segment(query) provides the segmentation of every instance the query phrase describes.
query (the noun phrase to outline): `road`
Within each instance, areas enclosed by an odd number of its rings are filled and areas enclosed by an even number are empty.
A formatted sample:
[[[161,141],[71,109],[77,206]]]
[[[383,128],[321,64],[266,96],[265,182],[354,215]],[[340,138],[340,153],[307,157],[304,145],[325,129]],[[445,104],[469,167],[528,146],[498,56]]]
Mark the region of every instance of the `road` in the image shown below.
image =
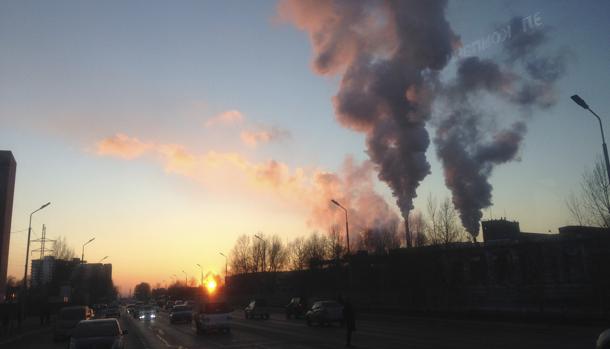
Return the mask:
[[[527,325],[492,322],[484,322],[457,320],[412,318],[388,319],[376,319],[366,318],[357,321],[357,329],[353,337],[353,343],[356,348],[457,348],[480,349],[576,348],[581,349],[594,348],[595,339],[602,329],[598,327]],[[126,349],[184,349],[207,348],[257,348],[261,349],[290,348],[302,349],[317,348],[337,348],[344,347],[345,329],[337,326],[323,327],[307,327],[303,320],[287,320],[280,314],[273,314],[269,320],[245,320],[240,313],[234,313],[234,324],[232,332],[228,334],[214,333],[196,336],[193,324],[169,324],[167,313],[161,312],[156,320],[150,321],[135,320],[126,315],[121,317],[121,326],[130,332],[126,337]],[[53,343],[50,328],[35,335],[27,336],[7,346],[0,345],[0,348],[30,349],[39,348],[68,348],[67,342]]]

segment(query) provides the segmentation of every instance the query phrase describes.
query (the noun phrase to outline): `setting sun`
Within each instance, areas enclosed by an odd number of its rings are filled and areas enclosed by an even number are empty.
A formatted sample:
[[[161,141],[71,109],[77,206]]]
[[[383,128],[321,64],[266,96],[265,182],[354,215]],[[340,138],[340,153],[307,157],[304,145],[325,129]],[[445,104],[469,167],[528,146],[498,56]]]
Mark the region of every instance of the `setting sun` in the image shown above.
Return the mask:
[[[209,293],[214,293],[216,289],[217,285],[216,281],[212,278],[210,278],[205,282],[205,286]]]

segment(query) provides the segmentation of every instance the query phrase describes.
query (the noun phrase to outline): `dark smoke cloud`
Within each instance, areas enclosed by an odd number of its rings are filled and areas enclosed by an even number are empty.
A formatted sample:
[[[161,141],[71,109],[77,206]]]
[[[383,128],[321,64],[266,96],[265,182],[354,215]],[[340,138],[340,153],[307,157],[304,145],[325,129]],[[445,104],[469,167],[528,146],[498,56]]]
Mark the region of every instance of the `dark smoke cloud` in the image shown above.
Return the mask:
[[[565,53],[541,54],[541,48],[548,40],[547,31],[541,29],[534,31],[514,31],[511,40],[506,41],[502,51],[503,56],[496,61],[477,57],[469,57],[458,62],[457,77],[443,90],[449,112],[441,117],[434,140],[438,156],[443,164],[446,185],[452,191],[452,200],[459,213],[463,226],[475,239],[478,234],[482,210],[492,204],[492,188],[489,178],[495,166],[515,160],[517,156],[527,129],[525,122],[533,107],[547,108],[555,104],[556,96],[554,84],[565,72]],[[519,108],[519,120],[504,129],[495,130],[501,116],[495,111],[483,112],[478,104],[486,95],[492,96]],[[520,24],[520,19],[516,18],[511,21],[513,29]],[[504,62],[503,67],[497,62]]]
[[[379,171],[378,177],[388,184],[405,219],[413,208],[413,200],[420,182],[430,173],[430,166],[425,156],[430,140],[425,126],[430,117],[430,107],[432,100],[431,86],[436,79],[436,73],[445,67],[458,40],[445,18],[446,0],[368,1],[281,1],[279,8],[280,15],[308,33],[315,51],[312,69],[321,74],[342,74],[339,91],[333,100],[338,121],[343,125],[366,134],[367,152]]]
[[[308,34],[314,50],[313,68],[319,75],[341,75],[340,88],[333,100],[337,119],[343,126],[365,133],[368,155],[377,168],[379,179],[388,184],[406,221],[411,210],[418,186],[431,170],[425,154],[430,142],[426,126],[430,120],[432,103],[440,95],[450,109],[438,122],[434,141],[443,166],[447,186],[452,191],[453,203],[458,210],[463,224],[474,238],[478,235],[482,209],[491,205],[492,189],[489,178],[495,166],[516,159],[527,128],[525,122],[533,107],[548,108],[557,100],[553,84],[566,72],[563,54],[541,54],[541,47],[548,42],[548,30],[524,25],[521,17],[511,19],[511,36],[504,44],[501,56],[496,60],[472,57],[460,60],[455,80],[443,85],[437,77],[460,44],[445,17],[447,0],[406,0],[402,1],[380,0],[365,1],[353,0],[286,0],[279,3],[280,16]],[[507,127],[497,130],[499,115],[493,112],[482,112],[474,100],[488,95],[514,106],[521,115]]]

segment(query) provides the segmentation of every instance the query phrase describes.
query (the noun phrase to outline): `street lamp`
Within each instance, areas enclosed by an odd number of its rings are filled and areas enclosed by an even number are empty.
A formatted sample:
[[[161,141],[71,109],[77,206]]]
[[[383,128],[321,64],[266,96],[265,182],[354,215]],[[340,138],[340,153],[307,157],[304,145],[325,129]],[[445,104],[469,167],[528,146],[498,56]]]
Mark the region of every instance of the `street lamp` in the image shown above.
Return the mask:
[[[183,270],[182,271],[185,275],[185,287],[188,287],[188,277],[187,273]]]
[[[331,203],[332,203],[337,206],[344,210],[345,214],[346,233],[347,247],[347,253],[349,256],[350,252],[349,231],[348,218],[348,216],[347,209],[340,204],[340,203],[333,199],[331,199]]]
[[[95,237],[92,238],[82,245],[82,251],[81,260],[81,264],[85,263],[84,262],[84,249],[86,245],[94,241],[95,239]]]
[[[106,256],[101,259],[100,260],[98,263],[100,263],[108,258],[110,256]]]
[[[27,275],[29,259],[31,229],[31,225],[32,219],[33,214],[41,210],[50,205],[50,201],[39,208],[32,212],[31,213],[29,217],[29,226],[28,231],[27,246],[26,255],[25,266],[23,282],[23,292],[24,296],[27,289]]]
[[[220,251],[220,255],[224,257],[225,257],[225,278],[224,283],[226,288],[227,282],[228,265],[228,257],[224,254],[221,252]]]
[[[592,113],[598,120],[600,128],[602,140],[603,151],[605,162],[609,183],[610,183],[610,165],[606,143],[603,129],[601,119],[589,106],[581,97],[575,94],[570,97],[578,105]]]
[[[196,264],[196,266],[198,266],[200,268],[201,272],[201,285],[203,288],[203,269],[201,265],[200,264]]]
[[[255,237],[263,242],[263,257],[262,268],[263,272],[265,272],[266,252],[266,240],[262,238],[262,237],[258,235],[254,235]]]

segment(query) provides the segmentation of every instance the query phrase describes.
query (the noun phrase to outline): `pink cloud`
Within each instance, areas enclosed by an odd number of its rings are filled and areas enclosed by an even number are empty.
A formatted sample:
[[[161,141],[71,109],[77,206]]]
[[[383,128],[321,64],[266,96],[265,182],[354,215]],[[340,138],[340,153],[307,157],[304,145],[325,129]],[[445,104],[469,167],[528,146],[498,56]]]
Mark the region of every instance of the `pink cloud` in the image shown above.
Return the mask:
[[[133,159],[141,156],[145,153],[151,150],[154,146],[153,144],[140,141],[138,138],[133,138],[121,133],[117,133],[116,135],[104,139],[98,142],[96,146],[97,154],[107,156],[113,156],[125,159]]]
[[[208,119],[205,123],[205,127],[212,127],[218,125],[224,125],[237,124],[243,122],[245,117],[240,111],[236,110],[227,110]]]

